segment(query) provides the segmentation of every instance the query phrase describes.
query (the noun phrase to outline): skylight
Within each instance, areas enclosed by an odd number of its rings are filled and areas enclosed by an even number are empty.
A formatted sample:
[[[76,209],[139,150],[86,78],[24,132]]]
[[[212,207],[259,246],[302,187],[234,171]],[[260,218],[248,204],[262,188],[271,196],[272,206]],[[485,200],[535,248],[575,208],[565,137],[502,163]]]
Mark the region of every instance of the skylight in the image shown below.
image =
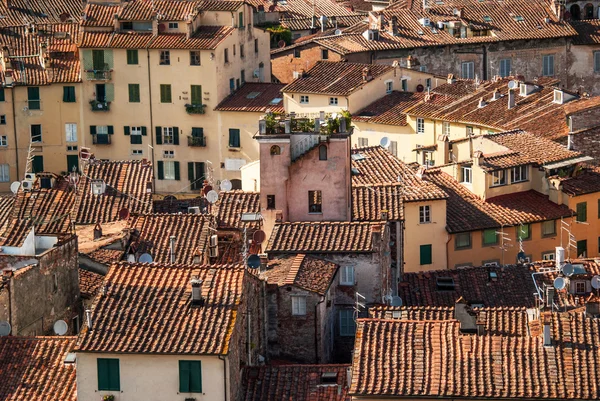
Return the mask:
[[[489,16],[484,16],[483,19],[485,22],[491,22],[492,20],[493,19]]]
[[[262,93],[260,92],[251,92],[245,97],[248,99],[253,99],[257,97]]]
[[[365,156],[363,154],[359,153],[354,153],[356,154],[352,154],[351,157],[353,161],[360,161],[365,159]]]
[[[275,99],[271,100],[270,104],[271,104],[275,105],[280,103],[282,100],[282,98],[273,98]]]
[[[514,20],[518,22],[520,22],[524,21],[524,17],[519,15],[518,15],[514,17]]]

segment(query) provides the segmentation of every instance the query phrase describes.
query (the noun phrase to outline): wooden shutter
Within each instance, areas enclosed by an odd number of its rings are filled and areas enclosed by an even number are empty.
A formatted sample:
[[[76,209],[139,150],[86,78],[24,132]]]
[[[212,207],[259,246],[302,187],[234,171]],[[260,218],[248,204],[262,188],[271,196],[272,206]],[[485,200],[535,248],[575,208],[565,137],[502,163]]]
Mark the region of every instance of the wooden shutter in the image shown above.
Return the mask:
[[[191,85],[191,104],[196,105],[201,105],[202,103],[202,89],[201,85]]]
[[[179,361],[179,390],[180,393],[186,393],[190,392],[190,368],[189,361]]]
[[[109,380],[110,390],[116,391],[120,391],[120,378],[119,359],[109,359]]]
[[[199,172],[199,175],[197,170],[197,172],[196,177],[202,180],[206,179],[205,178],[205,164],[206,163],[202,162],[197,163],[197,164]]]
[[[78,155],[67,155],[67,172],[71,172],[73,171],[73,167],[75,167],[75,171],[79,170],[79,160]]]
[[[577,211],[577,221],[581,222],[585,222],[587,219],[587,203],[585,202],[581,202],[583,203],[579,203],[576,205]]]
[[[194,175],[195,169],[194,162],[188,162],[188,177],[189,181],[194,181],[195,179],[195,173]]]
[[[108,370],[108,362],[106,359],[102,359],[98,358],[97,361],[98,386],[98,390],[105,390],[109,388],[110,382]]]
[[[97,132],[96,127],[97,126],[90,126],[90,134],[92,135],[96,135]]]
[[[114,101],[114,84],[105,84],[105,99],[107,102],[111,102]]]
[[[105,66],[104,54],[104,50],[92,50],[92,61],[93,67],[91,67],[95,70],[104,70]]]
[[[201,393],[202,391],[201,363],[201,361],[189,361],[190,375],[190,384],[189,382],[191,392]]]
[[[32,168],[33,166],[33,172],[36,173],[43,172],[44,170],[43,156],[39,155],[37,155],[33,157]]]
[[[161,145],[162,143],[162,127],[158,126],[155,128],[156,134],[156,143],[157,145]]]
[[[157,164],[157,173],[159,181],[164,179],[164,162],[162,161],[158,161]]]
[[[130,135],[130,127],[128,126],[124,126],[124,135]]]
[[[29,87],[27,88],[28,96],[28,100],[40,100],[39,87]]]
[[[179,131],[178,127],[173,127],[173,139],[174,145],[179,145]]]
[[[142,136],[146,136],[147,134],[147,128],[144,126],[141,127],[142,135]]]
[[[240,147],[240,130],[238,129],[229,129],[229,147]]]
[[[420,264],[422,265],[431,264],[432,262],[432,245],[421,245],[420,248]]]
[[[180,180],[180,162],[175,160],[174,165],[175,180]]]
[[[91,70],[93,69],[93,65],[92,50],[90,49],[85,49],[83,50],[82,50],[84,69],[87,70]]]
[[[112,125],[108,125],[110,126],[107,126],[108,133],[109,135],[113,135],[114,133],[114,129]]]

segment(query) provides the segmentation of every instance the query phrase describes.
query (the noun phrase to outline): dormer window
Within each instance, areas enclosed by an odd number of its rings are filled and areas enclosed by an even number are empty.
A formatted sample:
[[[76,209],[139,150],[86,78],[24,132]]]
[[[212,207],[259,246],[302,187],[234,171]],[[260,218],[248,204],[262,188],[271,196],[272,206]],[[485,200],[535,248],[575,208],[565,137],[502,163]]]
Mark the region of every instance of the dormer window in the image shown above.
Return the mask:
[[[436,286],[438,291],[453,291],[455,290],[455,286],[453,278],[449,277],[438,277],[436,280]]]
[[[559,90],[554,90],[554,98],[553,102],[559,104],[563,104],[563,92]]]
[[[91,188],[93,196],[94,195],[100,195],[104,194],[106,189],[106,185],[104,181],[102,180],[93,180],[91,184]]]

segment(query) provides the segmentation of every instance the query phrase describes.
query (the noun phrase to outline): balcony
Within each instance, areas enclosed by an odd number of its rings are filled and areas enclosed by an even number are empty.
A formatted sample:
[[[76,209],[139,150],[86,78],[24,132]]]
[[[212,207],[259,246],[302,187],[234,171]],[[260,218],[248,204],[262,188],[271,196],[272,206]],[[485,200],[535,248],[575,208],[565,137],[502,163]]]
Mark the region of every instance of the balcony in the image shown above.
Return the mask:
[[[106,102],[106,101],[103,102],[95,100],[91,100],[93,101],[90,101],[91,110],[94,111],[103,111],[105,112],[110,110],[110,102]]]
[[[185,107],[187,113],[190,114],[205,114],[205,105],[199,104],[186,104]]]
[[[193,147],[206,147],[206,137],[202,136],[203,137],[198,137],[188,136],[188,146]]]
[[[107,81],[111,80],[111,76],[112,70],[86,70],[86,77],[88,81]]]
[[[348,134],[351,130],[351,116],[349,112],[345,111],[338,113],[327,113],[323,112],[317,113],[309,113],[300,115],[295,113],[285,114],[281,114],[267,113],[259,122],[259,135],[282,135],[294,133],[305,133],[323,135]]]
[[[93,139],[93,144],[96,145],[107,145],[111,144],[111,135],[107,134],[95,134],[97,135],[92,135]]]

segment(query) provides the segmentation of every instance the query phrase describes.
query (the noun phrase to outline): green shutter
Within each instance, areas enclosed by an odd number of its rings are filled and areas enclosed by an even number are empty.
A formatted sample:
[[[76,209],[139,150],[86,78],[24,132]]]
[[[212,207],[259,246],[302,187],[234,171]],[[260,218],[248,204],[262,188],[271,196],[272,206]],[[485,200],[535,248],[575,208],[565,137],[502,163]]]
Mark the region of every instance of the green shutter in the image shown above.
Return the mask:
[[[194,105],[201,105],[202,103],[202,89],[201,85],[191,85],[191,104]]]
[[[239,15],[239,28],[243,28],[244,26],[244,19],[243,12],[240,12]]]
[[[194,173],[194,162],[188,162],[188,177],[189,181],[194,181],[195,178]]]
[[[77,155],[67,155],[67,172],[78,171],[79,169],[79,159]]]
[[[114,84],[105,84],[105,99],[107,102],[111,102],[114,101]]]
[[[577,213],[577,221],[582,222],[586,222],[587,220],[587,202],[581,202],[583,203],[579,203],[576,205]]]
[[[175,160],[174,165],[175,180],[180,180],[180,162]]]
[[[130,143],[133,144],[142,144],[142,136],[140,135],[131,135],[130,138]]]
[[[130,135],[130,127],[128,126],[124,126],[124,135]]]
[[[179,145],[179,131],[178,127],[173,127],[173,139],[174,145]]]
[[[133,65],[137,65],[138,63],[138,50],[136,49],[128,49],[127,52],[127,64]]]
[[[43,156],[39,155],[37,155],[33,157],[32,165],[32,169],[34,173],[37,173],[45,171],[44,170]]]
[[[129,102],[136,102],[136,103],[140,102],[140,89],[139,84],[128,84],[129,98]]]
[[[190,392],[190,366],[189,361],[179,361],[179,377],[180,381],[179,388],[179,392],[184,393]]]
[[[93,68],[93,63],[92,50],[88,49],[84,49],[86,50],[82,50],[83,61],[85,70],[92,70]]]
[[[158,161],[157,164],[157,173],[159,181],[164,179],[164,162],[162,161]]]
[[[90,126],[90,134],[92,135],[96,135],[96,126]]]
[[[108,133],[109,135],[113,135],[114,133],[114,129],[112,125],[108,125],[110,126],[107,126]]]
[[[169,84],[161,84],[160,87],[160,94],[161,102],[164,103],[170,103],[172,102],[171,91],[171,85]]]
[[[64,86],[63,89],[63,102],[74,102],[76,101],[75,96],[75,87],[73,86]]]
[[[3,102],[5,101],[5,92],[4,88],[0,88],[0,101]]]
[[[432,262],[432,246],[433,245],[430,244],[426,245],[421,245],[420,248],[420,264],[422,265],[431,264]]]
[[[240,147],[240,130],[238,129],[229,129],[229,147],[233,147],[237,148]]]
[[[155,129],[156,133],[156,143],[157,145],[161,145],[162,143],[162,128],[159,126],[158,125]]]
[[[141,127],[142,132],[142,136],[146,136],[147,134],[147,128],[144,126]]]
[[[109,385],[110,385],[109,380],[108,361],[106,359],[102,359],[98,358],[97,361],[98,386],[98,390],[104,390],[108,389]]]
[[[203,162],[199,162],[200,172],[201,170],[200,176],[196,178],[200,178],[202,180],[206,179],[205,178],[205,163]]]
[[[189,361],[190,371],[190,392],[201,393],[202,391],[202,386],[201,365],[201,361]]]
[[[117,391],[121,390],[120,389],[120,377],[119,360],[117,359],[110,359],[109,362],[109,376],[110,390]]]
[[[98,358],[97,361],[98,385],[98,390],[111,391],[120,391],[120,380],[119,359],[114,359]]]
[[[192,130],[192,137],[195,138],[201,138],[204,136],[203,133],[203,128],[199,127],[193,127]]]

